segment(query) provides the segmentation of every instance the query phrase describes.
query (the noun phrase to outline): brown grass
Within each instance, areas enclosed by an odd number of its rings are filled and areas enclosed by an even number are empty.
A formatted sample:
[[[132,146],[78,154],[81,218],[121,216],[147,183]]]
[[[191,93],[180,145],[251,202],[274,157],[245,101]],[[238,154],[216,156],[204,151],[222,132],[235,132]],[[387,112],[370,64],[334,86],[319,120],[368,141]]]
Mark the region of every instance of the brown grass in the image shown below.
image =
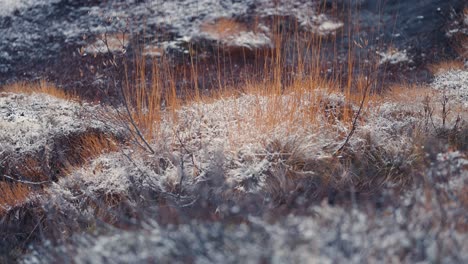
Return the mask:
[[[429,69],[432,74],[439,74],[450,71],[451,70],[460,70],[464,69],[464,65],[463,61],[455,60],[451,60],[453,61],[446,61],[440,62],[436,64],[431,65],[428,67]]]
[[[104,153],[118,150],[118,141],[115,137],[97,133],[88,133],[63,140],[64,145],[59,141],[60,149],[55,150],[65,154],[65,158],[54,157],[52,153],[51,161],[45,160],[43,156],[37,156],[37,155],[25,157],[18,161],[12,161],[8,163],[10,170],[6,168],[12,177],[18,176],[22,179],[34,182],[45,182],[53,179],[53,175],[62,176],[68,173],[78,166],[80,166],[90,161],[94,158]],[[0,217],[6,213],[11,208],[23,204],[34,192],[31,186],[25,184],[4,182],[0,181]],[[36,186],[34,188],[40,188],[42,187]]]
[[[351,124],[355,113],[351,109],[351,105],[359,105],[366,91],[364,106],[366,108],[371,96],[371,89],[365,89],[367,76],[349,75],[346,81],[340,76],[329,78],[324,77],[320,51],[326,38],[321,36],[294,34],[280,32],[280,21],[275,21],[270,25],[275,48],[263,51],[264,63],[256,62],[253,72],[259,79],[248,75],[239,80],[235,86],[224,86],[222,79],[227,77],[220,73],[230,72],[233,65],[218,64],[219,86],[210,91],[201,91],[199,84],[203,77],[199,75],[199,66],[196,51],[190,50],[190,75],[186,80],[192,83],[180,89],[176,85],[176,75],[165,56],[153,61],[152,65],[148,66],[144,56],[138,55],[134,58],[135,66],[134,70],[125,69],[124,85],[125,103],[130,107],[131,117],[145,138],[150,141],[158,137],[159,124],[165,114],[171,114],[175,123],[177,119],[177,111],[183,103],[202,102],[212,102],[220,98],[236,97],[242,94],[251,94],[266,102],[262,105],[258,104],[250,110],[258,126],[268,130],[288,121],[292,130],[303,124],[308,124],[316,122],[317,116],[323,114],[329,107],[325,99],[320,98],[327,93],[345,93],[346,102],[336,111],[340,112],[337,117],[340,121]],[[215,37],[221,39],[229,37],[243,31],[255,30],[255,25],[249,26],[228,18],[222,18],[215,21],[207,22],[201,26],[202,31]],[[290,69],[283,68],[286,57],[284,44],[286,38],[297,38],[297,42],[302,41],[308,42],[303,46],[291,47],[298,53],[294,56],[298,63],[297,76],[287,82],[283,79]],[[302,111],[304,97],[308,97],[314,102],[304,113],[299,123],[297,119],[297,111]],[[305,63],[303,59],[304,49],[308,50],[308,54],[313,57],[312,63]],[[353,68],[362,62],[353,60],[347,66],[352,73]],[[284,94],[293,98],[286,103],[282,99]],[[298,30],[298,25],[288,25],[294,27]],[[371,68],[378,67],[376,62]],[[361,46],[366,44],[362,41]]]
[[[30,187],[24,184],[16,183],[0,182],[0,217],[4,215],[8,210],[10,208],[15,207],[21,205],[26,202],[31,195],[32,191]]]
[[[222,40],[230,37],[234,37],[240,33],[248,31],[249,29],[247,25],[237,22],[232,19],[222,18],[215,21],[207,22],[201,25],[201,31],[207,34],[216,39]]]
[[[38,158],[35,154],[34,156],[30,156],[24,157],[20,164],[17,164],[17,172],[14,174],[18,174],[21,178],[25,178],[31,181],[45,181],[49,180],[49,175],[47,175],[47,171],[45,169],[47,166],[44,159],[42,158]]]
[[[38,83],[27,83],[21,82],[5,86],[0,88],[0,92],[20,93],[29,94],[41,93],[46,94],[53,96],[57,98],[68,100],[74,100],[78,99],[77,96],[73,94],[48,83],[45,81],[41,81]]]
[[[75,143],[79,145],[77,149],[83,161],[87,161],[104,153],[112,152],[118,150],[118,140],[113,136],[96,133],[90,133],[78,138],[80,139]]]
[[[83,165],[94,158],[102,154],[118,150],[119,144],[118,139],[113,136],[104,134],[97,132],[88,132],[83,134],[73,135],[57,139],[50,153],[26,155],[17,160],[6,161],[8,166],[4,168],[6,173],[14,177],[18,177],[34,182],[48,181],[55,178],[52,176],[60,177],[66,174],[77,166]]]
[[[179,90],[176,86],[175,70],[169,66],[169,62],[164,54],[158,59],[153,58],[153,61],[148,70],[145,56],[137,54],[134,59],[135,64],[135,68],[131,73],[125,64],[125,75],[123,81],[123,88],[124,98],[123,102],[129,110],[131,115],[127,115],[121,116],[126,122],[134,122],[137,126],[139,131],[148,141],[156,138],[158,133],[159,123],[162,119],[163,113],[172,113],[174,118],[176,118],[175,112],[181,106],[181,101],[189,97],[195,99],[194,90]],[[130,126],[133,134],[136,134],[136,129]]]
[[[430,88],[426,86],[414,84],[402,84],[395,84],[387,88],[389,89],[381,95],[376,97],[375,101],[380,103],[389,102],[396,102],[407,103],[409,104],[414,103],[418,100],[422,101],[425,96],[433,96],[436,92],[435,90]]]
[[[68,139],[62,140],[67,142],[68,146],[65,147],[65,159],[56,158],[56,163],[54,167],[58,168],[60,175],[65,175],[69,173],[79,166],[86,164],[96,157],[105,153],[116,151],[119,149],[119,140],[113,136],[104,134],[97,132],[90,132],[81,135],[77,135]]]

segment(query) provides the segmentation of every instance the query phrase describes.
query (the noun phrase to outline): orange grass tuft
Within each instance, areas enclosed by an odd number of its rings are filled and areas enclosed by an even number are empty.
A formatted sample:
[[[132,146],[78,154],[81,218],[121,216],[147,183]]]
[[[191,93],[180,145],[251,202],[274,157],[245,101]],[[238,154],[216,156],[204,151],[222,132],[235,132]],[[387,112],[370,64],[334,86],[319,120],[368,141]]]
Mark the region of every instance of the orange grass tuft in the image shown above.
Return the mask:
[[[80,155],[83,160],[88,160],[97,156],[104,153],[109,152],[118,151],[118,146],[117,139],[112,137],[101,134],[95,133],[91,133],[79,138],[78,144],[80,145],[79,149],[80,151]]]
[[[179,108],[181,99],[180,94],[177,93],[175,75],[168,63],[163,55],[160,61],[154,60],[151,66],[151,73],[150,80],[147,79],[146,56],[135,55],[135,70],[132,75],[126,68],[125,72],[123,92],[124,92],[124,103],[128,107],[131,114],[131,119],[135,122],[143,136],[147,139],[153,139],[157,133],[158,123],[161,121],[163,109],[172,111],[175,117],[175,111]]]
[[[10,208],[18,206],[25,203],[31,195],[32,191],[30,187],[24,184],[16,183],[0,182],[0,216],[4,215]]]
[[[102,154],[111,152],[116,151],[119,149],[118,139],[112,136],[99,133],[85,133],[85,134],[77,136],[68,140],[68,144],[70,144],[66,152],[67,156],[66,160],[60,164],[61,173],[66,174],[72,171],[76,166],[80,166],[90,161],[94,158]]]
[[[4,92],[29,94],[40,93],[47,94],[53,96],[57,98],[68,100],[76,100],[77,96],[74,95],[46,82],[47,81],[41,81],[35,84],[30,84],[22,82],[9,85],[0,88],[0,91]]]
[[[49,181],[67,174],[77,166],[80,166],[88,162],[92,159],[102,154],[118,150],[118,141],[115,137],[95,132],[91,132],[78,135],[73,135],[69,137],[58,139],[57,143],[52,152],[44,156],[35,154],[22,157],[19,159],[6,162],[10,166],[5,168],[8,174],[15,178],[26,180],[33,182],[42,182]],[[61,152],[61,156],[56,154]]]
[[[45,162],[44,162],[43,158],[39,158],[39,159],[35,156],[28,156],[23,159],[20,164],[16,166],[17,168],[17,174],[21,176],[21,178],[24,178],[34,182],[45,181],[49,180],[49,177],[44,169],[46,166]]]
[[[460,70],[464,69],[464,63],[461,61],[455,60],[451,60],[453,61],[445,61],[435,64],[429,66],[429,70],[430,70],[432,74],[439,74],[452,70]]]
[[[224,39],[235,36],[242,32],[248,31],[247,25],[242,24],[231,19],[226,18],[222,18],[212,22],[207,22],[201,25],[201,31],[217,39]]]
[[[389,87],[387,91],[380,96],[377,96],[376,102],[389,102],[394,101],[398,102],[411,104],[417,101],[414,100],[421,100],[427,96],[432,97],[436,92],[435,90],[426,86],[413,84],[396,84]]]
[[[239,116],[238,120],[253,119],[258,129],[270,131],[281,125],[289,127],[292,132],[305,126],[318,125],[318,120],[324,120],[318,117],[325,115],[331,125],[338,120],[351,128],[356,115],[356,106],[360,106],[364,97],[363,108],[364,112],[373,96],[372,91],[377,81],[371,74],[363,75],[356,74],[355,68],[365,69],[361,72],[375,72],[379,63],[372,58],[356,58],[352,56],[357,47],[364,48],[368,45],[367,41],[362,39],[358,42],[349,44],[349,60],[347,65],[334,66],[347,68],[348,75],[339,75],[343,68],[338,68],[332,76],[325,74],[333,65],[328,65],[324,59],[322,49],[328,41],[336,41],[336,37],[318,35],[301,31],[298,24],[283,18],[276,17],[267,25],[270,29],[273,48],[254,51],[252,70],[241,77],[228,75],[236,68],[232,61],[242,59],[242,55],[230,53],[218,53],[218,57],[222,57],[215,66],[219,80],[209,91],[203,82],[205,79],[200,62],[196,49],[190,49],[188,63],[190,69],[181,78],[164,54],[149,64],[143,50],[133,58],[134,66],[131,70],[125,65],[123,81],[124,104],[128,107],[130,115],[122,117],[127,121],[133,123],[130,127],[134,135],[142,134],[145,141],[157,140],[161,121],[170,115],[175,125],[179,116],[177,111],[184,104],[201,102],[206,103],[243,95],[254,95],[259,103],[250,106],[238,105],[229,110],[235,115],[249,106],[248,116]],[[222,18],[215,21],[207,22],[200,27],[202,31],[220,39],[227,38],[244,31],[255,30],[257,22],[252,25],[246,25],[229,18]],[[330,92],[344,97],[344,101],[337,106],[330,103],[327,98]],[[237,78],[234,84],[225,82],[231,77]],[[297,67],[292,67],[286,62],[292,59]],[[351,33],[359,32],[358,27]],[[290,38],[296,39],[291,43]]]

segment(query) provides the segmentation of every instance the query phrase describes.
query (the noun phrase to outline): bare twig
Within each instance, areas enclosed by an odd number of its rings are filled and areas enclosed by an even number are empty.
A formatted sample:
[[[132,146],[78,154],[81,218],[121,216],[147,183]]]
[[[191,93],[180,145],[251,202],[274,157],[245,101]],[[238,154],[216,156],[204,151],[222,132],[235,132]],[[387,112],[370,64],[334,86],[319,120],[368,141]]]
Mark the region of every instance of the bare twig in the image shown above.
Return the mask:
[[[119,88],[123,98],[123,102],[125,109],[127,113],[128,118],[132,126],[135,130],[136,134],[138,137],[144,144],[151,154],[155,154],[156,153],[149,143],[147,141],[141,132],[133,117],[129,108],[128,102],[123,89],[123,86],[120,84]],[[117,86],[117,84],[114,77],[114,85]]]
[[[181,145],[181,146],[185,151],[186,153],[190,155],[191,159],[192,162],[194,167],[199,171],[201,171],[201,169],[197,166],[195,162],[195,158],[193,152],[189,151],[186,147],[179,135],[177,130],[177,132],[175,132],[175,134],[178,140]]]
[[[446,94],[446,92],[444,91],[442,100],[441,105],[442,103],[442,122],[443,128],[445,128],[446,122],[446,120],[450,111],[448,108],[449,98]]]
[[[357,127],[357,122],[361,114],[365,101],[366,100],[368,91],[373,83],[370,78],[366,78],[366,85],[363,92],[363,97],[362,97],[358,111],[355,116],[352,125],[352,127],[346,138],[344,142],[339,149],[334,152],[333,156],[338,156],[349,142],[355,131]]]
[[[195,158],[193,152],[189,151],[183,142],[179,134],[179,131],[174,131],[174,133],[178,140],[180,144],[183,151],[185,151],[186,154],[190,155],[192,163],[195,168],[198,172],[201,172],[201,169],[197,166],[195,162]],[[183,181],[185,177],[184,159],[184,155],[182,152],[181,159],[181,175],[179,183],[180,191],[181,193],[182,191],[182,187]]]
[[[16,179],[10,176],[6,175],[2,175],[2,177],[13,181],[19,183],[33,185],[43,185],[51,183],[50,179],[49,181],[47,181],[35,182],[23,180]]]
[[[144,136],[133,117],[130,108],[122,83],[122,80],[119,82],[116,81],[116,75],[121,77],[123,74],[118,74],[119,70],[117,66],[116,56],[109,46],[107,34],[108,36],[108,31],[107,30],[104,35],[104,39],[100,39],[104,44],[106,48],[105,56],[107,56],[111,66],[113,69],[113,84],[114,88],[118,88],[118,89],[121,94],[122,98],[122,102],[124,106],[128,119],[133,129],[136,134],[132,133],[135,138],[139,139],[143,142],[145,149],[149,151],[152,155],[156,153]],[[127,28],[122,33],[124,39],[127,31]],[[132,132],[132,129],[128,129]],[[128,27],[128,22],[127,25]]]

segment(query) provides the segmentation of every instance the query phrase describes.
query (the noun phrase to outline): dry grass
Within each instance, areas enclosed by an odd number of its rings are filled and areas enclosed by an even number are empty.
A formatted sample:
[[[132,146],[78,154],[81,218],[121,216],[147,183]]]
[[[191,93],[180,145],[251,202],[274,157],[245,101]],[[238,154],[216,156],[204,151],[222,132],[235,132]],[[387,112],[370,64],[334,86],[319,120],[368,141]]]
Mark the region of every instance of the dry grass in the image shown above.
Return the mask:
[[[26,155],[16,160],[7,161],[7,166],[3,168],[8,175],[33,182],[49,181],[55,177],[60,177],[66,174],[77,166],[82,165],[102,154],[118,150],[119,146],[119,140],[115,137],[111,135],[106,135],[99,132],[85,132],[87,133],[71,135],[55,139],[55,142],[50,153]]]
[[[89,133],[81,136],[74,137],[63,140],[63,146],[59,141],[60,149],[54,149],[58,153],[65,153],[65,158],[54,157],[55,153],[49,155],[51,160],[47,160],[44,156],[37,155],[24,157],[19,160],[8,162],[9,167],[2,168],[12,177],[17,177],[23,180],[34,182],[46,182],[51,180],[53,175],[61,176],[66,174],[81,165],[104,153],[118,150],[117,138],[97,133]],[[31,187],[25,184],[19,183],[12,183],[0,181],[0,214],[7,212],[9,208],[19,205],[26,201],[33,193]]]
[[[247,76],[239,80],[237,85],[227,87],[222,84],[223,73],[231,70],[232,65],[218,65],[219,86],[207,92],[199,87],[200,80],[204,77],[199,75],[199,66],[196,58],[196,53],[191,53],[190,62],[190,76],[187,81],[192,83],[181,89],[176,86],[175,74],[163,54],[159,60],[154,60],[149,70],[144,56],[137,55],[134,59],[135,63],[134,71],[125,70],[124,101],[129,106],[131,117],[144,137],[150,141],[158,138],[159,125],[165,115],[169,114],[176,123],[178,109],[185,104],[200,103],[207,103],[234,98],[244,95],[255,95],[258,99],[258,103],[249,110],[251,118],[255,118],[256,126],[262,130],[271,130],[286,123],[293,130],[301,128],[302,123],[307,126],[318,121],[318,116],[328,115],[331,121],[337,119],[350,126],[355,114],[354,105],[358,105],[365,96],[364,108],[371,98],[372,88],[368,84],[374,85],[373,81],[371,76],[353,75],[348,76],[345,82],[341,76],[335,76],[331,78],[323,78],[323,66],[319,62],[321,57],[320,50],[326,38],[320,36],[283,33],[279,31],[281,21],[274,20],[271,25],[274,48],[264,51],[261,56],[265,58],[264,63],[256,62],[256,68],[253,73],[258,77]],[[229,37],[243,31],[256,29],[231,19],[223,18],[202,25],[202,31],[222,39]],[[292,47],[296,53],[294,57],[298,65],[296,77],[287,81],[283,79],[290,69],[283,68],[286,57],[284,43],[288,37],[296,38],[297,42],[306,40],[305,46]],[[344,102],[339,106],[333,106],[337,116],[330,116],[330,105],[326,98],[330,94],[344,94]],[[313,63],[305,63],[303,58],[305,48],[313,59]],[[353,60],[347,65],[351,73],[353,68],[362,62]],[[357,44],[350,44],[350,51]],[[379,65],[375,64],[369,66],[373,69]],[[298,30],[298,25],[288,25],[294,27]],[[284,95],[288,95],[288,100],[284,100]]]
[[[52,153],[39,155],[27,155],[18,160],[7,161],[8,167],[3,167],[3,172],[11,177],[32,182],[42,182],[46,183],[59,177],[65,175],[77,167],[90,161],[94,158],[104,153],[118,150],[118,141],[115,137],[106,135],[99,133],[86,133],[82,135],[73,135],[69,137],[58,140],[54,148]],[[27,185],[19,183],[10,183],[0,181],[0,211],[5,210],[13,205],[19,204],[27,199],[32,194],[31,189]]]
[[[35,84],[27,83],[22,82],[9,85],[2,87],[0,87],[0,91],[4,92],[17,93],[31,94],[40,93],[47,94],[53,96],[57,98],[68,100],[78,100],[77,96],[72,93],[64,91],[64,90],[59,88],[44,81],[40,81],[40,82]]]
[[[89,133],[82,136],[77,139],[76,144],[73,148],[78,151],[80,158],[81,156],[82,161],[88,161],[95,157],[105,153],[116,151],[119,149],[118,141],[115,137],[98,133]]]
[[[242,126],[241,122],[254,120],[255,126],[260,131],[272,131],[278,127],[288,127],[291,133],[299,129],[313,125],[319,127],[323,117],[328,120],[326,125],[334,125],[338,121],[351,128],[356,108],[365,96],[364,111],[372,97],[372,87],[367,87],[368,79],[374,85],[373,76],[353,75],[355,67],[360,66],[366,61],[371,61],[368,72],[373,72],[378,65],[377,61],[364,57],[362,62],[350,56],[348,65],[339,65],[339,72],[345,68],[351,73],[345,77],[338,73],[325,78],[324,71],[331,65],[325,65],[322,52],[324,42],[337,40],[332,37],[319,36],[301,31],[297,23],[292,23],[283,18],[275,18],[270,21],[262,21],[269,29],[269,35],[274,45],[273,49],[255,50],[252,73],[238,79],[235,84],[225,85],[226,73],[233,71],[232,56],[238,56],[228,53],[218,53],[219,58],[225,56],[216,64],[218,75],[218,86],[209,91],[203,90],[199,86],[205,77],[201,75],[199,61],[195,50],[191,49],[189,54],[190,72],[182,81],[190,84],[180,86],[179,77],[163,53],[149,65],[145,56],[137,54],[133,59],[134,65],[132,69],[125,67],[123,81],[123,102],[128,106],[130,114],[121,116],[128,123],[136,123],[136,129],[131,125],[132,134],[137,135],[139,130],[147,141],[155,141],[159,138],[160,126],[168,116],[176,127],[180,109],[185,105],[214,102],[251,94],[256,97],[257,103],[249,106],[239,105],[233,107],[230,114],[239,116],[238,123],[233,127],[234,131]],[[221,18],[201,24],[201,31],[217,39],[225,39],[247,31],[257,32],[258,21],[248,25],[229,18]],[[328,99],[330,94],[344,95],[344,101],[334,106]],[[351,55],[356,47],[362,48],[368,44],[364,39],[357,43],[350,43],[348,48]],[[298,68],[292,69],[284,66],[291,57]],[[241,116],[240,111],[247,112],[242,107],[248,107],[249,117]],[[295,43],[287,48],[284,43]],[[143,48],[141,54],[148,53]],[[291,80],[285,76],[293,76]],[[288,41],[291,37],[294,41]]]
[[[25,203],[31,195],[33,193],[30,186],[25,185],[27,184],[16,183],[0,182],[0,218],[11,208],[19,206]]]
[[[15,173],[22,178],[24,178],[34,182],[46,181],[50,179],[48,174],[47,167],[43,158],[39,158],[35,156],[28,156],[23,159],[20,164],[15,165],[17,169]]]
[[[204,136],[192,130],[191,122],[202,121],[204,107],[190,108],[191,106],[213,104],[234,99],[222,113],[234,117],[232,123],[227,124],[229,145],[236,149],[240,144],[259,143],[264,145],[265,153],[252,153],[258,158],[267,159],[273,166],[263,173],[267,174],[265,192],[272,197],[275,203],[293,207],[295,200],[300,195],[314,195],[313,199],[322,199],[331,188],[340,193],[343,187],[343,197],[348,194],[346,190],[352,186],[352,191],[379,191],[386,182],[401,182],[408,187],[413,170],[418,170],[423,163],[424,154],[421,149],[411,148],[405,153],[400,148],[394,153],[379,142],[364,138],[366,150],[349,150],[343,159],[331,155],[324,158],[314,158],[315,154],[301,149],[310,138],[301,138],[300,130],[338,132],[327,127],[343,126],[350,130],[356,115],[356,108],[362,103],[364,110],[390,102],[411,105],[434,93],[430,88],[404,84],[396,85],[382,95],[373,94],[369,87],[375,84],[370,76],[352,76],[347,80],[326,79],[321,76],[320,65],[300,65],[302,76],[286,84],[282,78],[284,70],[281,65],[284,60],[280,40],[276,40],[277,51],[271,54],[271,64],[265,65],[263,81],[255,81],[248,79],[236,87],[221,87],[207,94],[202,93],[198,87],[197,62],[191,61],[193,89],[182,91],[177,88],[174,74],[163,55],[159,61],[154,61],[148,71],[145,57],[135,56],[135,71],[125,71],[123,92],[124,96],[123,102],[128,108],[131,115],[122,117],[128,122],[135,122],[136,126],[131,132],[140,131],[148,141],[158,141],[162,122],[173,126],[173,137],[179,137],[177,129],[186,129],[188,141]],[[61,173],[65,174],[86,163],[101,154],[119,149],[118,139],[112,136],[92,132],[65,138],[58,142],[65,150],[65,160],[56,160]],[[27,186],[0,182],[0,214],[7,212],[3,209],[24,203],[31,194]],[[102,203],[87,201],[97,217],[109,223],[118,222],[120,216],[112,213],[109,209],[125,203],[129,197],[111,193],[102,195]],[[205,29],[224,37],[246,28],[234,21],[222,20],[215,24],[204,25]],[[12,87],[10,91],[31,93],[37,91],[68,99],[66,94],[61,94],[57,88],[49,87],[44,83],[35,88],[20,84]],[[26,161],[22,174],[31,178],[46,174],[38,170],[41,160]],[[192,156],[193,178],[199,175],[193,156],[180,141],[172,145],[181,155],[182,164],[180,170],[184,172],[183,155]],[[436,67],[446,71],[460,66],[459,62],[446,62]],[[201,119],[194,120],[184,117],[184,107],[200,111],[193,116]],[[175,193],[181,190],[182,181],[176,178],[168,192]],[[238,196],[240,201],[246,196],[244,192],[232,191],[231,196]],[[247,179],[239,184],[247,190],[252,183]],[[365,125],[367,115],[363,112],[359,125]],[[407,161],[411,158],[416,160],[412,163],[400,165],[399,160]],[[254,99],[245,105],[241,99],[247,97]],[[275,134],[277,128],[286,129],[286,132]],[[401,113],[404,119],[415,112]],[[315,186],[317,193],[311,194],[311,186]],[[347,65],[352,70],[356,62],[351,62]],[[335,138],[344,139],[345,132]],[[291,136],[297,136],[294,140],[286,140]],[[248,138],[253,133],[261,136]],[[187,123],[178,123],[184,118]],[[271,134],[282,138],[271,138]],[[424,141],[414,137],[414,141]],[[316,42],[310,46],[316,48]],[[339,97],[334,102],[333,96]]]
[[[429,66],[429,70],[430,70],[432,74],[440,74],[453,70],[460,70],[464,69],[464,65],[463,61],[455,60],[451,60],[453,61],[445,61],[435,64]]]
[[[432,96],[437,92],[433,89],[423,85],[413,84],[406,84],[395,84],[391,86],[381,95],[376,97],[375,101],[380,103],[389,102],[394,102],[407,103],[409,104],[414,103],[417,101],[421,101],[426,96]]]
[[[242,32],[248,31],[249,27],[246,25],[233,20],[234,19],[222,18],[215,21],[205,23],[201,25],[201,31],[211,36],[216,39],[224,39],[234,37]]]
[[[137,55],[135,59],[135,70],[132,75],[126,68],[123,91],[124,95],[123,102],[130,112],[130,116],[124,116],[125,121],[134,122],[137,126],[143,136],[149,140],[154,139],[157,134],[158,124],[161,121],[163,109],[169,109],[174,113],[180,104],[180,99],[177,93],[176,81],[170,67],[165,67],[166,63],[164,55],[162,58],[163,62],[153,61],[150,79],[148,81],[146,65],[146,57]],[[136,134],[136,131],[131,132]]]
[[[59,145],[63,142],[62,150],[65,154],[64,158],[58,157],[54,157],[55,164],[51,167],[56,167],[59,172],[60,176],[66,175],[78,167],[89,163],[94,158],[100,155],[119,150],[119,140],[115,137],[111,135],[108,135],[97,132],[89,132],[81,135],[76,135],[66,139],[61,140],[56,144]]]

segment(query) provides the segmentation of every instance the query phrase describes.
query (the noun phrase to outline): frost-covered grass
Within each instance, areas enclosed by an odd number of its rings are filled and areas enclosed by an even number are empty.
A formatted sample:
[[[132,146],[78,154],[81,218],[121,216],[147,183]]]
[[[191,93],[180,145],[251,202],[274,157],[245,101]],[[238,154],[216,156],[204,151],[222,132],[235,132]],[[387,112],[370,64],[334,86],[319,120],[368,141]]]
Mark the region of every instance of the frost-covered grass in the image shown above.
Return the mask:
[[[47,141],[50,137],[84,131],[89,128],[98,128],[103,124],[96,120],[87,120],[85,114],[88,111],[93,111],[93,106],[89,105],[80,105],[79,103],[65,100],[49,95],[42,93],[37,93],[29,95],[22,93],[10,93],[6,92],[1,94],[0,99],[0,107],[2,132],[0,136],[2,147],[2,152],[9,153],[15,153],[34,152],[47,145]]]
[[[201,97],[183,104],[171,104],[154,112],[145,109],[148,101],[132,109],[133,117],[154,153],[145,147],[134,128],[127,131],[131,140],[120,138],[125,144],[111,148],[112,152],[101,153],[101,147],[92,150],[94,159],[75,165],[59,178],[49,184],[27,204],[10,208],[3,218],[5,236],[1,242],[9,245],[33,239],[39,241],[23,259],[24,263],[69,262],[85,263],[90,261],[133,262],[157,260],[171,262],[192,261],[202,263],[219,262],[305,262],[313,258],[321,262],[365,261],[388,262],[394,261],[409,262],[424,261],[463,262],[468,260],[465,249],[468,239],[465,222],[468,203],[466,195],[467,167],[467,119],[464,70],[452,70],[436,76],[433,83],[425,87],[396,87],[381,95],[369,95],[348,144],[342,147],[352,128],[352,122],[359,108],[359,102],[335,89],[297,85],[282,91],[260,88],[245,89],[243,93],[207,98]],[[95,124],[82,121],[81,109],[97,111],[98,106],[55,99],[47,95],[9,94],[0,97],[13,116],[11,129],[28,136],[47,131],[42,137],[52,140],[64,130],[72,134]],[[122,123],[110,122],[104,126],[96,121],[96,126],[103,131],[120,131]],[[12,144],[13,133],[0,138],[3,145]],[[131,128],[128,117],[122,122]],[[88,147],[82,139],[78,145]]]
[[[464,113],[468,108],[468,71],[461,69],[453,70],[440,74],[436,75],[435,79],[433,83],[433,87],[441,92],[452,101],[455,101],[462,105]]]
[[[98,118],[99,114],[100,108],[91,104],[61,99],[44,93],[18,93],[4,92],[0,94],[0,124],[2,128],[0,135],[0,144],[1,146],[0,155],[3,166],[13,166],[7,162],[19,161],[23,157],[41,155],[41,162],[47,162],[51,155],[59,155],[59,153],[52,153],[56,150],[60,150],[62,146],[57,146],[57,141],[62,140],[61,144],[67,144],[66,137],[75,137],[96,131],[101,131],[104,133],[118,134],[118,129],[113,128],[110,123],[105,123],[102,119]]]
[[[228,206],[225,218],[220,211],[216,222],[190,219],[179,225],[163,225],[154,220],[149,220],[137,229],[123,230],[107,227],[103,234],[89,232],[72,238],[67,245],[40,247],[24,259],[24,263],[46,263],[52,261],[58,261],[84,263],[97,261],[101,262],[134,263],[150,261],[155,259],[162,262],[184,262],[188,259],[198,263],[209,263],[218,262],[237,263],[241,261],[251,263],[262,261],[274,263],[303,263],[313,259],[321,263],[342,262],[362,263],[367,261],[386,262],[442,262],[446,263],[463,262],[467,260],[466,210],[467,202],[465,193],[468,176],[466,169],[468,161],[465,155],[458,152],[439,154],[434,164],[427,169],[427,179],[400,195],[388,188],[379,197],[390,204],[380,209],[366,205],[362,202],[346,206],[332,206],[325,200],[321,203],[313,205],[306,205],[304,211],[299,214],[290,214],[283,217],[276,216],[272,222],[267,216],[245,216],[240,224],[234,220],[242,214],[237,204]],[[443,180],[455,180],[465,184],[451,184]],[[159,209],[155,215],[169,212]]]
[[[224,18],[215,21],[211,21],[200,26],[201,35],[208,39],[220,42],[224,45],[236,47],[257,48],[267,47],[272,48],[273,44],[270,35],[269,28],[264,25],[259,24],[249,28],[247,25],[231,20]]]
[[[42,191],[36,184],[48,182],[64,175],[69,169],[82,163],[93,156],[100,155],[101,150],[116,150],[116,145],[111,140],[121,134],[118,129],[112,128],[110,120],[106,123],[96,117],[101,110],[99,106],[71,100],[69,96],[55,88],[42,84],[36,87],[21,85],[7,87],[0,94],[0,168],[2,189],[0,199],[1,217],[11,209],[21,207],[35,194]]]

